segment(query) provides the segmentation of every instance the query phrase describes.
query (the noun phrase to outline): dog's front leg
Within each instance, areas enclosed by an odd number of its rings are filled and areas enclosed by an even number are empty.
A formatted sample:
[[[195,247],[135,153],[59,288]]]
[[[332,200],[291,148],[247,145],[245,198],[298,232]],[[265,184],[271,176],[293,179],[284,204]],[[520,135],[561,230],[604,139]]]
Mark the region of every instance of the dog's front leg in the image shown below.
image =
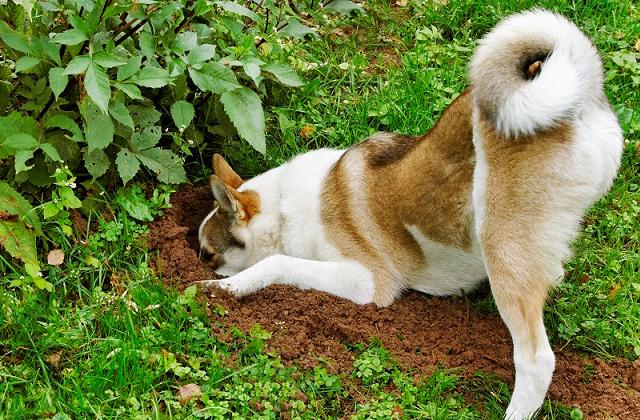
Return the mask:
[[[364,304],[373,302],[375,287],[372,272],[359,263],[350,261],[340,262],[334,262],[310,260],[281,255],[275,255],[266,258],[245,270],[228,278],[219,280],[209,280],[202,282],[206,285],[216,285],[229,291],[238,297],[247,295],[273,284],[280,284],[293,285],[303,289],[312,289],[326,292],[352,301],[358,304]]]

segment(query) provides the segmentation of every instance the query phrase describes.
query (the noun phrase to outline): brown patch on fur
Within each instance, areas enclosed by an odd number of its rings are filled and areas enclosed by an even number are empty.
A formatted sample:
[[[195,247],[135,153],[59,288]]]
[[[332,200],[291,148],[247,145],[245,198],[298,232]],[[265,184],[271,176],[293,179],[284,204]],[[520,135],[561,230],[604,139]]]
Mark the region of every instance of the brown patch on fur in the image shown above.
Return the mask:
[[[355,147],[361,147],[369,165],[374,167],[383,166],[396,162],[404,157],[408,153],[418,144],[417,137],[406,136],[399,134],[379,133],[370,137]]]
[[[472,176],[475,160],[472,139],[471,114],[471,96],[465,91],[445,111],[436,125],[422,137],[411,137],[388,133],[379,133],[348,150],[331,170],[323,187],[321,216],[329,240],[347,257],[359,261],[374,272],[376,287],[375,301],[379,306],[391,303],[404,287],[411,287],[407,282],[415,272],[428,264],[418,243],[405,225],[416,225],[427,238],[439,243],[465,249],[470,246]],[[390,259],[391,267],[384,265]],[[366,240],[365,231],[371,237]]]
[[[384,225],[385,218],[395,220],[402,226],[396,226],[395,232],[388,232],[402,237],[402,231],[407,233],[404,224],[415,225],[430,239],[439,243],[465,249],[470,246],[471,200],[472,177],[475,159],[472,140],[471,111],[471,96],[465,91],[445,111],[434,127],[425,135],[415,138],[407,138],[403,136],[394,136],[389,142],[391,150],[404,151],[404,155],[393,160],[384,165],[372,165],[370,169],[369,198],[372,203],[372,212],[378,222]],[[377,141],[371,144],[374,151],[380,148],[380,142]],[[363,147],[368,148],[369,142],[365,142]]]
[[[230,189],[230,191],[233,196],[237,201],[242,208],[244,213],[244,216],[240,218],[248,223],[255,215],[260,214],[260,198],[258,193],[252,190],[240,191],[234,189]]]
[[[212,162],[214,173],[217,176],[226,184],[235,189],[236,189],[245,182],[231,167],[222,156],[218,154],[214,154]]]

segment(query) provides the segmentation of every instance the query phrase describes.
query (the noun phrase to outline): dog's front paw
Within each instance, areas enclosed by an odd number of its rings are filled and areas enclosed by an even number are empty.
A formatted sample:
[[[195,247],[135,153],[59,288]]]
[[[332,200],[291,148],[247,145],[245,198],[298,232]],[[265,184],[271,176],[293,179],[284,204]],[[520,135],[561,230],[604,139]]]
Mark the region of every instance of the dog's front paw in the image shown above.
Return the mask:
[[[228,278],[215,280],[209,280],[198,282],[205,286],[209,286],[213,285],[226,290],[237,297],[242,297],[248,295],[266,287],[266,284],[258,280],[253,279],[241,272]]]

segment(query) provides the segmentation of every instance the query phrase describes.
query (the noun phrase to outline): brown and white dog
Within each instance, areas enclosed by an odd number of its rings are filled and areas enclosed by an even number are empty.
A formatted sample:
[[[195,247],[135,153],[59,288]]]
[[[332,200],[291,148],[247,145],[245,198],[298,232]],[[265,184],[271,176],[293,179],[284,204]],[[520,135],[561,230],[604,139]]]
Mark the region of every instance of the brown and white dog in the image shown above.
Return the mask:
[[[549,289],[563,277],[563,261],[570,256],[569,244],[578,232],[581,219],[588,207],[609,189],[618,169],[623,144],[620,127],[603,92],[603,69],[597,51],[585,35],[567,19],[547,11],[535,10],[508,17],[482,40],[470,64],[471,85],[444,112],[437,124],[425,136],[413,137],[381,132],[346,150],[318,150],[306,153],[245,183],[218,154],[214,159],[215,175],[210,178],[216,205],[200,226],[199,237],[202,250],[212,255],[226,279],[204,281],[243,296],[272,284],[288,284],[327,292],[361,304],[389,305],[408,288],[436,295],[449,295],[471,290],[488,277],[497,306],[512,335],[516,373],[515,389],[505,417],[512,419],[530,418],[542,404],[554,370],[554,357],[543,323],[543,307]]]

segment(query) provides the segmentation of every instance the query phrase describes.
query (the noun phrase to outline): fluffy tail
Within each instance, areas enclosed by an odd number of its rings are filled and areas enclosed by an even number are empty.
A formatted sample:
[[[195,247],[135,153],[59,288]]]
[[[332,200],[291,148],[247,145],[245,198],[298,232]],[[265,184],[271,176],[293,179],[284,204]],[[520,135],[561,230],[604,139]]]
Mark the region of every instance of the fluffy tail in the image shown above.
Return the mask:
[[[577,115],[586,103],[603,98],[603,71],[599,54],[588,38],[572,23],[562,16],[543,10],[536,9],[511,16],[501,22],[482,39],[471,61],[470,72],[475,107],[489,120],[494,122],[497,131],[508,137],[527,135],[552,126],[566,119]]]

